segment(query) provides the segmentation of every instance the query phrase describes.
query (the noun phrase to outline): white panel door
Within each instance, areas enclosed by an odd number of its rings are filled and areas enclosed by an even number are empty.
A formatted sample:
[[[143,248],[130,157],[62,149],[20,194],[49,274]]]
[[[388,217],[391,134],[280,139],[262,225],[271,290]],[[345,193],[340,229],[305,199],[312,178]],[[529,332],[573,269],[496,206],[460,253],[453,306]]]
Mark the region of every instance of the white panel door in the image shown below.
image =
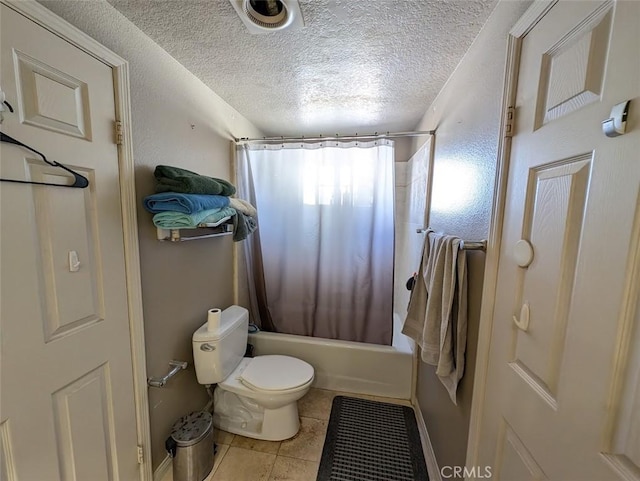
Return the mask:
[[[640,1],[560,1],[523,38],[518,79],[515,134],[513,140],[498,275],[497,293],[479,452],[481,465],[491,465],[494,480],[602,481],[620,479],[640,479],[640,396],[638,386],[640,348],[637,299],[640,273]],[[633,98],[627,135],[608,139],[601,131],[601,121],[608,118],[612,105]],[[533,260],[528,266],[517,264],[513,248],[522,238],[533,246]]]
[[[86,190],[0,182],[1,316],[0,479],[12,481],[132,481],[139,478],[135,409],[123,243],[117,147],[114,142],[114,92],[112,69],[2,4],[1,9],[1,72],[0,85],[16,112],[6,113],[0,130],[88,177],[90,185]],[[1,146],[0,178],[69,183],[67,172],[45,165],[36,154],[5,142]]]

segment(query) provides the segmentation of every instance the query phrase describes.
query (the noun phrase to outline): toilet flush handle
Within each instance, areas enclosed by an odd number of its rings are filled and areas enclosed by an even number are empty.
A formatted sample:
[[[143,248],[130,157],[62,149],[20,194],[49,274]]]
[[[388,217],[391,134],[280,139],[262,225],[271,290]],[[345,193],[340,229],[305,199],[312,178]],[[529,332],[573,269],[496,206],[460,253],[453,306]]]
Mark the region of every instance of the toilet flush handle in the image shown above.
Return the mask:
[[[205,343],[200,346],[201,351],[210,352],[215,350],[216,349],[215,346],[213,346],[207,343]]]

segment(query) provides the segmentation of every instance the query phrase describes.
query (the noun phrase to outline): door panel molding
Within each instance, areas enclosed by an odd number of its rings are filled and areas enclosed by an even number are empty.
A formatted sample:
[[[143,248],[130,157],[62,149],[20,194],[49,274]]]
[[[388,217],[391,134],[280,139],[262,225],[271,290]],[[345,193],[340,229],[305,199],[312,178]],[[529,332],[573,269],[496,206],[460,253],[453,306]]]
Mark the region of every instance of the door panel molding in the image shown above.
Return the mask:
[[[52,189],[33,189],[33,218],[38,228],[38,242],[39,248],[38,263],[42,279],[41,296],[46,315],[42,318],[45,343],[64,337],[105,319],[104,272],[98,232],[98,221],[95,215],[97,208],[95,189],[84,189],[82,197],[70,191],[57,191],[52,195]],[[63,183],[58,179],[70,179],[58,169],[29,160],[27,162],[31,180],[42,182]],[[80,271],[73,273],[66,270],[57,269],[55,259],[66,258],[70,250],[75,250],[84,268]],[[69,166],[89,179],[91,186],[95,181],[95,173],[93,169],[75,165]],[[57,215],[66,215],[70,222],[61,227],[55,220]]]
[[[79,479],[111,480],[117,477],[116,441],[113,408],[113,399],[111,378],[108,364],[104,364],[89,372],[52,394],[53,409],[56,426],[56,442],[62,481],[73,481]]]
[[[8,481],[17,481],[16,470],[12,449],[11,433],[10,420],[7,419],[0,424],[0,479]]]
[[[17,81],[18,101],[20,105],[21,122],[38,127],[55,131],[91,141],[91,130],[89,97],[87,84],[19,51],[14,49],[13,54]],[[56,90],[54,98],[58,99],[54,105],[42,104],[41,99],[47,95],[39,95],[42,89]],[[64,109],[64,100],[72,102],[72,109]]]
[[[607,465],[609,465],[622,481],[640,481],[640,469],[628,460],[625,456],[621,456],[603,453],[602,455]]]
[[[136,408],[136,427],[138,435],[138,442],[142,447],[144,460],[140,470],[140,481],[152,481],[150,425],[149,419],[142,302],[140,271],[140,259],[138,238],[134,176],[134,162],[132,141],[129,66],[128,62],[46,8],[33,0],[0,0],[0,2],[100,61],[111,68],[113,72],[116,117],[122,124],[122,143],[117,146],[119,163],[119,178],[123,231],[130,335]]]
[[[640,191],[637,198],[634,225],[632,233],[630,254],[627,263],[628,269],[626,274],[623,306],[617,323],[618,329],[612,372],[612,379],[609,396],[608,411],[604,437],[603,456],[607,463],[622,480],[640,481],[640,438],[637,433],[640,426],[640,350],[638,343],[640,335]]]
[[[573,293],[580,234],[582,230],[593,152],[589,152],[566,159],[544,163],[530,169],[529,173],[521,238],[529,240],[537,253],[533,262],[525,268],[519,268],[515,305],[530,304],[532,313],[531,332],[515,331],[510,357],[528,376],[527,383],[536,382],[540,387],[533,390],[539,393],[544,392],[543,398],[556,410],[559,377],[564,351],[570,306]],[[545,301],[556,298],[554,303]]]
[[[588,17],[554,45],[542,56],[542,67],[538,95],[534,131],[552,121],[599,100],[601,96],[612,17],[613,0],[603,4]],[[577,78],[573,77],[577,72],[581,73]]]
[[[544,472],[509,423],[502,417],[497,440],[498,444],[494,464],[496,470],[494,474],[496,480],[504,479],[507,481],[513,477],[527,475],[533,480],[538,481],[544,481],[548,479]],[[511,469],[520,467],[520,471],[517,475],[514,473],[508,473],[505,479],[504,469],[510,464]]]

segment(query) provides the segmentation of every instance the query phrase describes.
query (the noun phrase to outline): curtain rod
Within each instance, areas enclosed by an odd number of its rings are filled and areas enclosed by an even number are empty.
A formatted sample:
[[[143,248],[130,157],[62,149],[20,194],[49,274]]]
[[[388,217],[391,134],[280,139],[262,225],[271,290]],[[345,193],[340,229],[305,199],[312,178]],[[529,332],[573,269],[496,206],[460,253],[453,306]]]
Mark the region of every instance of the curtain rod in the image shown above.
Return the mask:
[[[431,135],[435,134],[436,130],[431,130],[427,131],[416,131],[396,132],[392,133],[388,132],[380,134],[376,132],[372,134],[367,134],[361,135],[357,134],[348,136],[341,136],[337,133],[336,136],[327,137],[323,136],[313,137],[274,137],[252,138],[242,137],[244,138],[235,138],[235,142],[264,142],[271,143],[290,142],[313,141],[325,141],[348,140],[379,139],[391,138],[412,137]]]

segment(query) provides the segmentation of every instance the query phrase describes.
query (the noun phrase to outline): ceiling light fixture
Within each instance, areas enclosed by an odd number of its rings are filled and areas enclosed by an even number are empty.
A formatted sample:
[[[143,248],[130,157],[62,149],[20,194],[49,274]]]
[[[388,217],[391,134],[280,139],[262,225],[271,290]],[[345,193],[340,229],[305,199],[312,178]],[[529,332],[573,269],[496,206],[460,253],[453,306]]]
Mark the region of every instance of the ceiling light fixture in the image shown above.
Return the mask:
[[[267,33],[285,29],[298,28],[304,26],[304,22],[301,13],[299,4],[297,0],[230,0],[230,2],[249,31],[254,34]]]

